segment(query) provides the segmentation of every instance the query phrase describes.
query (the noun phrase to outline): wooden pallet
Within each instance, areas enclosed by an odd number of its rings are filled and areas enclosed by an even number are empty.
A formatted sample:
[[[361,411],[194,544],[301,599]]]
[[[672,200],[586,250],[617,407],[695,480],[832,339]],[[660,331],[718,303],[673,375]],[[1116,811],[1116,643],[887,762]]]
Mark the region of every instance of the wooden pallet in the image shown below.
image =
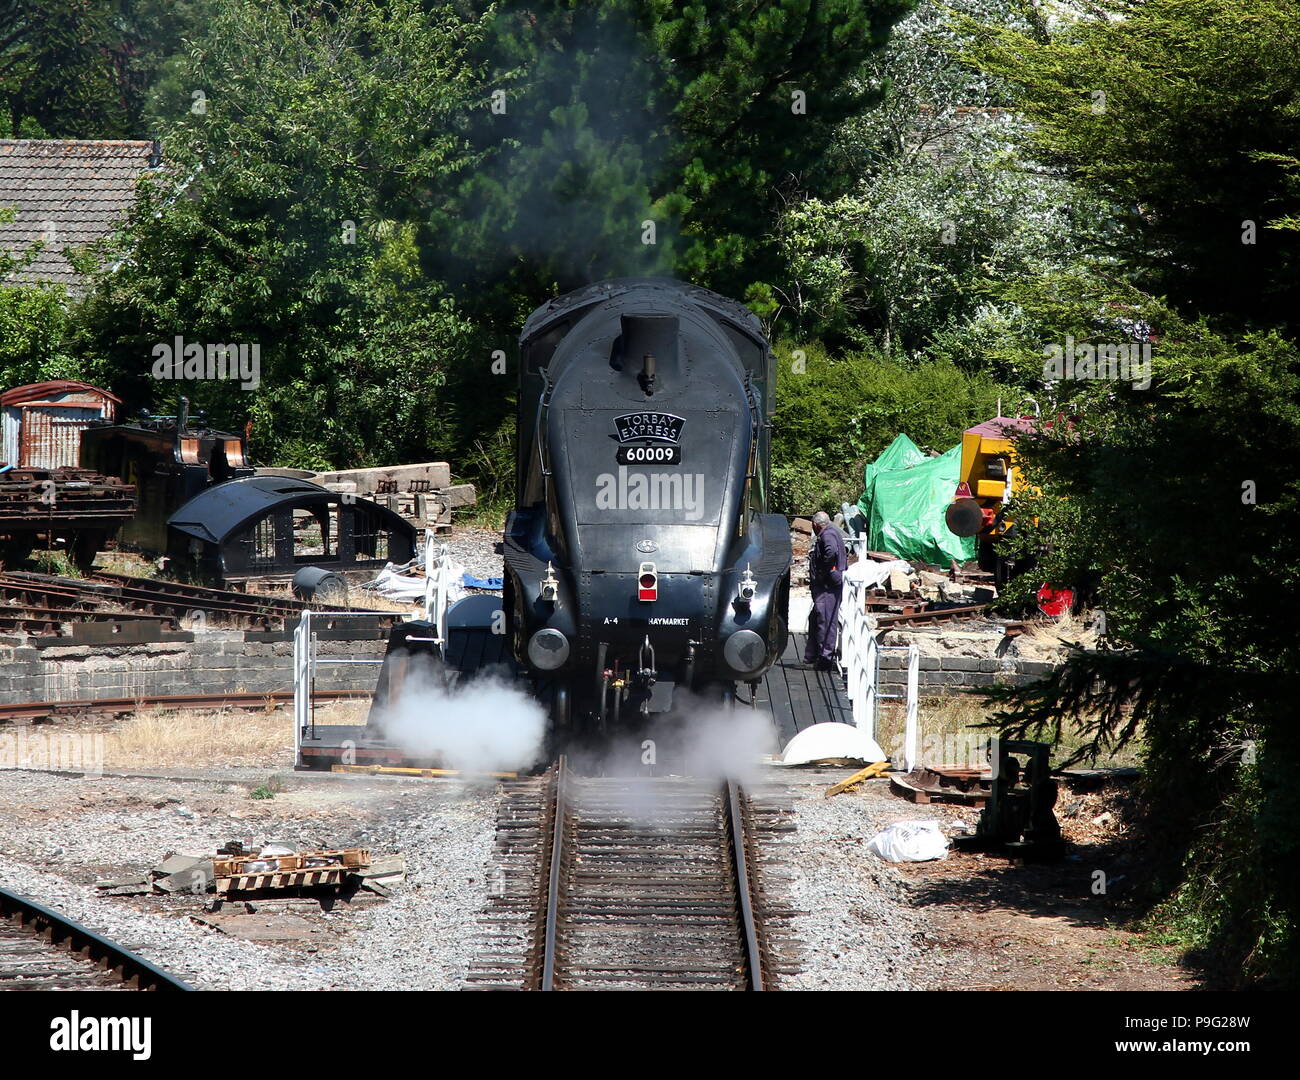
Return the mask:
[[[930,770],[917,770],[905,775],[894,774],[890,776],[890,787],[892,792],[916,804],[925,805],[932,803],[951,803],[983,808],[990,796],[988,785],[981,774],[979,780],[974,776],[968,778],[963,775],[962,780],[974,780],[972,785],[966,791],[957,786],[949,786],[934,783],[932,775],[930,784],[919,782],[922,774],[932,773]],[[979,774],[979,770],[952,770],[956,772]]]
[[[346,871],[341,867],[310,869],[237,875],[216,878],[216,893],[257,891],[267,889],[281,889],[305,887],[336,886],[340,884]]]
[[[370,852],[366,849],[355,848],[303,852],[290,855],[264,858],[258,855],[218,856],[212,861],[217,893],[339,885],[345,876],[364,869],[370,865]],[[275,870],[247,870],[249,863],[269,861],[273,858],[277,865]],[[331,866],[307,867],[307,861],[319,858],[334,858],[339,861]]]

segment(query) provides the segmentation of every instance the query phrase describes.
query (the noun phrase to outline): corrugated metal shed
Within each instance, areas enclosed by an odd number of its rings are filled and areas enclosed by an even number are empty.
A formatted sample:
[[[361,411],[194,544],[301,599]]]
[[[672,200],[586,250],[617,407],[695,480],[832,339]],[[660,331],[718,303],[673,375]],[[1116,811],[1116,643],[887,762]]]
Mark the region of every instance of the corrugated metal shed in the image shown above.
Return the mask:
[[[94,420],[114,418],[121,400],[109,392],[86,383],[72,380],[55,380],[14,388],[0,395],[2,415],[3,441],[0,457],[4,463],[21,468],[54,468],[79,465],[81,432]]]

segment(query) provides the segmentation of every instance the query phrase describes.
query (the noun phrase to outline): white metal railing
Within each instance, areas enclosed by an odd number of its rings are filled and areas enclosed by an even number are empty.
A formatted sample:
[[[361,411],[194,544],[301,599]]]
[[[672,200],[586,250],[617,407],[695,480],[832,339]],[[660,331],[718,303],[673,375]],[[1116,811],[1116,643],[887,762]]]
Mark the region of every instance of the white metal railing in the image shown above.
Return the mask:
[[[447,641],[447,613],[451,584],[451,558],[447,544],[435,544],[432,531],[426,530],[424,549],[426,583],[424,601],[425,619],[436,627],[436,639],[440,646]]]
[[[914,643],[904,646],[881,646],[877,639],[877,627],[866,606],[867,584],[846,578],[839,612],[840,648],[839,664],[846,681],[846,694],[851,704],[854,725],[878,741],[878,705],[881,700],[904,700],[906,704],[904,739],[898,764],[907,772],[917,765],[919,733],[919,650]],[[905,652],[907,656],[906,690],[904,694],[887,694],[879,691],[879,666],[881,653],[887,651]],[[865,537],[860,536],[861,550],[865,550]]]
[[[294,634],[294,703],[295,761],[299,763],[302,741],[310,730],[314,738],[314,718],[312,703],[317,665],[321,664],[344,665],[382,665],[383,659],[318,658],[316,649],[317,637],[312,628],[313,617],[330,619],[393,617],[394,612],[360,611],[313,612],[304,608]],[[452,584],[451,575],[452,560],[447,545],[434,543],[432,531],[426,530],[424,549],[424,566],[426,579],[424,601],[425,618],[436,627],[433,643],[443,647],[448,637],[447,617]],[[411,638],[423,642],[431,639]]]
[[[328,657],[318,658],[316,654],[317,637],[312,628],[313,615],[328,619],[392,617],[393,612],[359,611],[344,611],[314,612],[304,608],[294,632],[293,666],[295,754],[295,764],[301,764],[301,745],[310,728],[314,737],[314,715],[312,706],[316,669],[319,664],[346,665],[382,665],[382,659],[355,659]]]

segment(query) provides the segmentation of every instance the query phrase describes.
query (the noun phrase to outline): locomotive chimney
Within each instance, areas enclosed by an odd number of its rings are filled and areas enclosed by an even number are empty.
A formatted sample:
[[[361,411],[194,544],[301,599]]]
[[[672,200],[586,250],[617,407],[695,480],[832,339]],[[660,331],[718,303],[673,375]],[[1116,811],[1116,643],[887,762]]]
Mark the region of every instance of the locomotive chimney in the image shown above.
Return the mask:
[[[622,378],[635,382],[647,397],[664,390],[671,392],[679,375],[679,321],[675,315],[644,314],[638,313],[621,315],[621,334],[615,345],[611,359],[613,368],[622,373]]]

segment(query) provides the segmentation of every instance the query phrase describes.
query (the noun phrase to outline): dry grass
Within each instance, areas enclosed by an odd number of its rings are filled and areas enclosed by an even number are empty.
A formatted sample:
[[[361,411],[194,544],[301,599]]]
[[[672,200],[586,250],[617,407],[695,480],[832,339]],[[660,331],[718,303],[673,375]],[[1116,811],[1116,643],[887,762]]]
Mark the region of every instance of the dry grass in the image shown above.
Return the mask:
[[[346,607],[350,610],[365,611],[378,611],[408,614],[423,608],[423,600],[406,602],[392,600],[380,596],[372,592],[355,589],[349,591],[348,600]]]
[[[992,712],[974,695],[955,695],[941,698],[922,698],[919,707],[919,722],[923,763],[944,764],[975,763],[971,756],[976,745],[996,733],[994,729],[980,727]],[[881,704],[878,726],[877,740],[887,753],[903,743],[905,714],[902,703]],[[1138,766],[1141,754],[1141,744],[1132,744],[1119,753],[1101,756],[1094,762],[1083,761],[1082,766],[1104,768]],[[1054,763],[1059,763],[1084,744],[1084,739],[1076,732],[1066,727],[1062,741],[1055,746],[1051,755]],[[934,749],[929,755],[924,751],[927,738]]]
[[[314,710],[314,721],[319,726],[352,725],[362,725],[366,723],[371,700],[367,699],[346,699],[317,703]]]
[[[1093,644],[1096,636],[1085,617],[1078,615],[1066,614],[1058,617],[1042,617],[1027,622],[1025,635],[1039,646],[1063,648],[1068,644],[1080,643],[1086,645]]]
[[[285,706],[262,710],[229,709],[215,710],[146,709],[111,729],[105,736],[105,766],[111,768],[140,767],[284,766],[293,764],[293,711]],[[318,703],[314,717],[316,725],[362,725],[367,721],[369,699],[351,699]]]
[[[96,556],[93,570],[123,575],[154,579],[159,577],[159,570],[156,561],[134,552],[120,551],[103,551]]]
[[[110,731],[105,738],[105,763],[109,768],[234,765],[291,765],[293,740],[292,712],[286,708],[263,711],[229,709],[225,710],[143,710]]]

